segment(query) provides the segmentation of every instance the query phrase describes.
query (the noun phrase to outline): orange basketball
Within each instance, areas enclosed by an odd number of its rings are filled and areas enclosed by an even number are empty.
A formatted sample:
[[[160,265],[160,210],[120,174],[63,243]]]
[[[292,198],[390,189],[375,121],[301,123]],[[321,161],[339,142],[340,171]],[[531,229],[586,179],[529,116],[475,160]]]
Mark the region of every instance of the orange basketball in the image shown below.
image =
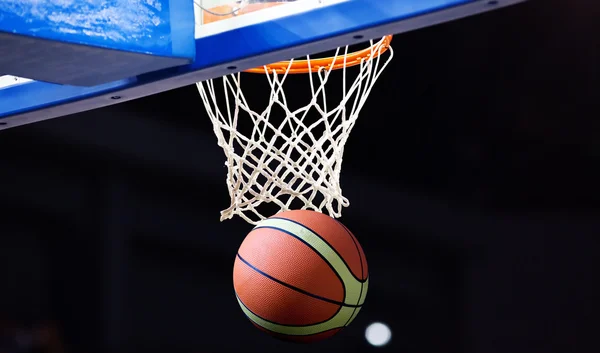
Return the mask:
[[[233,279],[236,296],[243,311],[253,324],[262,330],[278,338],[298,342],[313,342],[332,336],[351,323],[361,309],[367,293],[368,281],[368,267],[363,250],[354,235],[341,223],[325,214],[306,210],[282,212],[259,223],[247,236],[240,247],[234,263]]]

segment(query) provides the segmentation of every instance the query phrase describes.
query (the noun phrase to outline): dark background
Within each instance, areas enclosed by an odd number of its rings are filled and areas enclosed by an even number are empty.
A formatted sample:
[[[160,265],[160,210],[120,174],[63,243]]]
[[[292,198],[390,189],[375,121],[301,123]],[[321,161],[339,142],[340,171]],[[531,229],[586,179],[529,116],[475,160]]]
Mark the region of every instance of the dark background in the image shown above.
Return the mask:
[[[375,88],[347,144],[341,182],[351,205],[341,219],[360,239],[370,264],[371,286],[365,307],[350,327],[329,341],[303,347],[274,340],[255,329],[244,317],[235,300],[232,285],[232,268],[235,251],[250,227],[239,218],[219,223],[219,211],[228,206],[223,153],[218,146],[195,86],[93,111],[0,132],[0,324],[26,327],[48,321],[56,323],[67,352],[488,352],[597,352],[600,307],[597,287],[600,249],[599,136],[600,6],[594,1],[551,1],[534,1],[498,11],[397,36],[393,42],[397,57]],[[384,348],[371,348],[364,339],[364,329],[372,321],[386,322],[392,329],[393,341]]]

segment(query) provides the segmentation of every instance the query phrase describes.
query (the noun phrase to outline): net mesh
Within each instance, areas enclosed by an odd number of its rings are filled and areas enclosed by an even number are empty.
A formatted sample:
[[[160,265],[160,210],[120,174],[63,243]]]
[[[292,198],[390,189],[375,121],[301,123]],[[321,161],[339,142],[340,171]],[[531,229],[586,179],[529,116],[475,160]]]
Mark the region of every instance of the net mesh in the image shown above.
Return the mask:
[[[319,68],[307,75],[310,88],[310,97],[308,103],[299,108],[291,109],[283,86],[292,74],[294,60],[290,61],[284,73],[278,73],[265,66],[265,76],[270,88],[268,104],[264,107],[251,106],[242,89],[242,82],[247,73],[236,73],[217,79],[196,83],[207,112],[212,122],[219,146],[223,149],[226,157],[227,176],[226,181],[231,200],[230,206],[221,212],[221,221],[238,215],[251,224],[255,224],[277,212],[292,209],[309,209],[328,214],[333,217],[340,217],[343,207],[349,206],[349,200],[341,193],[340,176],[345,144],[361,110],[375,83],[394,55],[392,48],[384,48],[382,41],[376,43],[371,41],[371,53],[354,67],[346,66],[349,47],[336,49],[334,63],[344,62],[341,72],[341,98],[333,104],[325,93],[338,85],[331,85],[326,89],[333,72],[332,66]],[[266,207],[265,204],[274,204],[278,210]],[[310,68],[310,56],[306,56]]]

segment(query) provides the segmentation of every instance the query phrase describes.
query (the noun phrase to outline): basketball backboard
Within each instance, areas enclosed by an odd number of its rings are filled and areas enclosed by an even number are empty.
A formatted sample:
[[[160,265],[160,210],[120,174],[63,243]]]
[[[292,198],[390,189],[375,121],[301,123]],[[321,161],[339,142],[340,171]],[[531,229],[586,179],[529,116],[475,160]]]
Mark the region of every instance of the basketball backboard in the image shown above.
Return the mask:
[[[0,60],[0,130],[97,108],[158,93],[235,72],[312,53],[316,53],[390,34],[397,34],[477,14],[517,3],[525,0],[308,0],[286,1],[260,0],[162,0],[125,2],[113,0],[99,2],[79,0],[81,6],[70,6],[71,2],[52,0],[41,6],[38,1],[9,1],[0,2],[0,47],[3,53],[14,53]]]

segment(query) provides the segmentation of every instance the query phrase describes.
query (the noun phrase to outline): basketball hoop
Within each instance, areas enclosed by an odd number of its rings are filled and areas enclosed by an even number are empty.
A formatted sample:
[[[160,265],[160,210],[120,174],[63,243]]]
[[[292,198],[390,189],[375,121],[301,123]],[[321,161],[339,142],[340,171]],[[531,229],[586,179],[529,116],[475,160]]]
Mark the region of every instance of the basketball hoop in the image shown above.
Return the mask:
[[[253,73],[270,73],[275,72],[278,74],[298,74],[315,73],[321,70],[338,70],[360,65],[365,60],[373,60],[387,51],[390,47],[392,35],[383,37],[378,43],[370,45],[370,47],[356,52],[344,54],[341,58],[337,55],[331,57],[315,59],[310,59],[307,55],[307,60],[299,60],[283,61],[247,70],[244,72]],[[374,47],[377,47],[378,51],[373,51]]]
[[[311,59],[309,54],[305,60],[292,60],[279,62],[222,77],[222,84],[216,85],[214,80],[199,82],[197,86],[216,135],[218,144],[225,151],[227,171],[226,179],[231,201],[230,206],[221,212],[221,222],[237,215],[253,225],[273,214],[261,208],[268,203],[274,204],[282,211],[293,209],[308,209],[329,214],[333,217],[340,217],[342,208],[350,205],[348,199],[343,196],[340,184],[340,177],[344,146],[360,112],[375,83],[394,55],[390,45],[392,36],[387,36],[378,41],[370,41],[370,47],[350,53],[348,46],[336,50],[334,55],[325,58]],[[242,89],[242,77],[250,73],[264,73],[270,89],[267,107],[251,107]],[[293,74],[307,74],[311,97],[305,106],[295,109],[289,108],[283,83]],[[326,96],[333,85],[328,82],[333,71],[342,73],[340,85],[342,89],[342,99],[332,107]],[[348,68],[356,67],[354,80],[348,77]]]

